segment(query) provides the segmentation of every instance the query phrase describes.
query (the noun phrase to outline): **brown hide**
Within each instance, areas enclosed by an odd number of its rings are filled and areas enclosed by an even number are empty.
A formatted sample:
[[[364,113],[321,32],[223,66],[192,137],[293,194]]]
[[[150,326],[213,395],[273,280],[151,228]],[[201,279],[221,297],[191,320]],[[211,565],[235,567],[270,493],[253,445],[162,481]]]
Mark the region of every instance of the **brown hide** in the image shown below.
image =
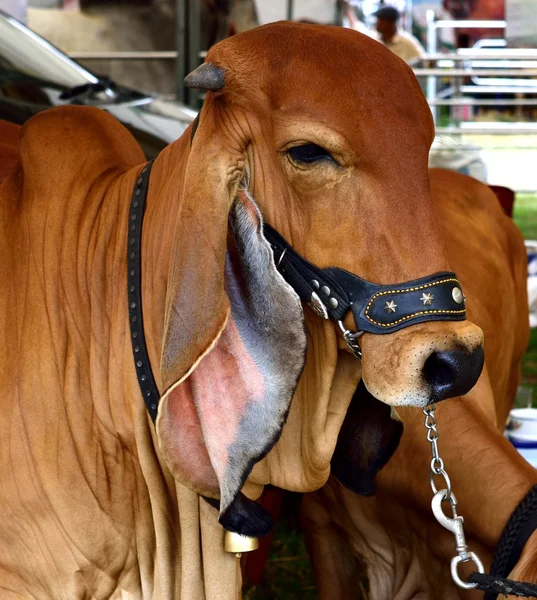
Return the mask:
[[[25,124],[20,133],[20,160],[0,187],[1,335],[6,347],[1,365],[0,542],[0,582],[13,598],[69,600],[80,597],[226,599],[235,597],[239,583],[235,557],[225,554],[218,513],[196,493],[221,498],[224,514],[242,492],[254,498],[266,483],[306,492],[325,484],[341,423],[363,369],[367,389],[386,404],[426,404],[431,393],[421,374],[427,350],[459,348],[469,352],[481,344],[482,331],[469,321],[425,323],[385,336],[365,335],[362,364],[346,352],[336,326],[305,310],[308,342],[306,366],[293,397],[304,351],[302,307],[276,270],[261,231],[261,215],[313,263],[342,267],[378,283],[395,283],[450,269],[430,195],[426,156],[434,133],[430,113],[411,69],[380,44],[349,30],[279,23],[234,36],[211,49],[207,59],[225,71],[225,89],[208,94],[192,146],[191,130],[161,153],[153,166],[144,221],[142,251],[144,325],[150,362],[163,397],[155,430],[147,415],[135,374],[127,313],[127,244],[133,223],[129,211],[132,191],[144,163],[143,153],[129,133],[108,114],[95,108],[63,107],[42,113]],[[330,158],[311,165],[293,160],[291,149],[310,142],[325,148]]]
[[[463,516],[468,545],[477,552],[489,569],[494,547],[510,514],[529,488],[537,482],[537,473],[517,452],[502,434],[507,414],[513,403],[519,378],[520,359],[527,345],[528,329],[526,286],[526,254],[520,233],[505,215],[490,189],[472,178],[435,168],[431,173],[431,189],[445,237],[450,263],[459,275],[468,298],[469,317],[485,332],[486,370],[474,390],[466,396],[437,406],[439,449],[458,501],[458,512]],[[406,408],[399,411],[405,429],[398,450],[377,477],[377,495],[371,498],[361,497],[347,490],[332,477],[323,490],[305,496],[303,514],[307,539],[320,589],[320,598],[354,598],[359,571],[364,567],[369,579],[370,599],[375,600],[482,598],[482,593],[464,593],[451,582],[449,562],[456,553],[453,535],[438,525],[430,512],[429,464],[431,456],[421,411]],[[514,575],[537,582],[532,537]]]
[[[18,138],[20,130],[20,126],[4,121],[0,121],[0,183],[13,171],[17,164],[19,159],[18,144]]]

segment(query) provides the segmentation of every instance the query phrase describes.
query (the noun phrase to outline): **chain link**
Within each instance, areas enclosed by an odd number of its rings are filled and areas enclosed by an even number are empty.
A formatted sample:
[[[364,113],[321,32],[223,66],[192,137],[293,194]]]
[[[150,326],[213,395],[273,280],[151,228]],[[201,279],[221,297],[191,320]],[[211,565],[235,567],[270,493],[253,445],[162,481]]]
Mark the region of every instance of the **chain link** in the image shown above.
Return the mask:
[[[451,573],[454,583],[464,589],[471,589],[476,587],[477,583],[468,583],[461,579],[458,573],[458,567],[460,563],[473,562],[479,573],[484,573],[484,568],[478,556],[473,552],[469,552],[466,542],[463,525],[463,517],[458,515],[456,498],[452,491],[450,478],[445,470],[443,461],[438,451],[438,441],[439,437],[435,413],[435,405],[422,409],[425,416],[425,426],[427,430],[427,439],[431,445],[432,456],[429,479],[433,495],[431,506],[433,514],[439,524],[453,533],[455,538],[457,554],[451,561]],[[443,502],[448,502],[452,512],[452,518],[448,517],[442,510]],[[444,478],[445,488],[438,490],[435,483],[435,476]]]
[[[362,352],[361,347],[358,340],[363,335],[364,331],[353,332],[347,329],[344,325],[341,319],[338,324],[342,332],[346,344],[350,351],[356,358],[361,359],[362,357]]]

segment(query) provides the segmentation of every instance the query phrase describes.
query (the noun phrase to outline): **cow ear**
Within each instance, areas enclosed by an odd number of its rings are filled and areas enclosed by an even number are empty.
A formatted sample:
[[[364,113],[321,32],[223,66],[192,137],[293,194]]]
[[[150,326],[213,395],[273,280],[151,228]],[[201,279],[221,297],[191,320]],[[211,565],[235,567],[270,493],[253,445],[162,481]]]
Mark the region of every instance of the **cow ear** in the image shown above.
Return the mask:
[[[331,471],[344,486],[358,494],[368,496],[374,495],[376,491],[375,477],[379,470],[384,467],[397,448],[403,431],[403,423],[399,420],[392,418],[390,406],[377,400],[367,390],[364,384],[361,380],[354,394],[339,434],[335,451],[331,463]]]
[[[264,237],[261,214],[245,187],[243,179],[244,157],[237,157],[225,149],[229,144],[215,120],[215,112],[205,105],[188,160],[172,252],[173,262],[168,281],[160,378],[164,388],[156,424],[160,448],[171,472],[184,485],[206,496],[220,499],[220,521],[242,533],[254,534],[263,524],[238,494],[254,464],[270,450],[280,435],[305,358],[306,340],[301,303],[297,295],[277,271],[270,246]]]

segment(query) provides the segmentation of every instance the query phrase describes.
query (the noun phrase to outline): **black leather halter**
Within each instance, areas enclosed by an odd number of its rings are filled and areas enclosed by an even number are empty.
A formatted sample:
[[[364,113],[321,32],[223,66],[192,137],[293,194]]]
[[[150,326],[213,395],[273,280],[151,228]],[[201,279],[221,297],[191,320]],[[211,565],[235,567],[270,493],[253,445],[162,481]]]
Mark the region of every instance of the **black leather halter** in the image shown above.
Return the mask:
[[[372,283],[342,269],[334,267],[321,269],[313,265],[297,253],[276,230],[265,224],[264,231],[266,237],[273,249],[276,265],[286,280],[295,290],[302,300],[308,303],[316,313],[326,319],[341,321],[350,309],[353,313],[355,324],[359,332],[368,332],[378,334],[390,333],[420,322],[442,320],[462,320],[466,318],[465,298],[455,274],[451,272],[441,272],[422,278],[392,285],[384,285]]]
[[[360,358],[361,352],[356,338],[364,332],[386,334],[424,321],[457,321],[466,319],[465,298],[455,274],[450,272],[437,273],[427,277],[392,285],[375,284],[337,267],[320,269],[299,255],[274,228],[264,224],[264,233],[273,250],[275,263],[281,274],[301,298],[321,317],[339,322],[345,339],[354,355]],[[154,422],[157,416],[160,397],[154,378],[148,356],[144,333],[141,286],[141,252],[142,224],[152,163],[148,163],[141,171],[133,192],[129,220],[128,251],[128,283],[129,317],[133,353],[139,385],[149,414]],[[358,332],[353,333],[343,328],[342,321],[350,309],[352,311]]]

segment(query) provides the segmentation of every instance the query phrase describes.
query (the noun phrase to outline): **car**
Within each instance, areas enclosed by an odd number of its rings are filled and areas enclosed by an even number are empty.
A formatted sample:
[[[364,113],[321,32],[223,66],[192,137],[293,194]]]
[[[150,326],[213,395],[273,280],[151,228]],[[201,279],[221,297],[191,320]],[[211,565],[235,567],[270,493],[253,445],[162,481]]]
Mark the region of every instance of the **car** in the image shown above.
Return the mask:
[[[98,76],[67,56],[51,44],[14,18],[0,10],[0,118],[21,125],[32,116],[48,108],[70,104],[96,106],[108,111],[128,128],[140,144],[148,159],[153,159],[168,144],[179,138],[196,116],[195,111],[176,101],[150,95],[115,83],[106,77]]]

